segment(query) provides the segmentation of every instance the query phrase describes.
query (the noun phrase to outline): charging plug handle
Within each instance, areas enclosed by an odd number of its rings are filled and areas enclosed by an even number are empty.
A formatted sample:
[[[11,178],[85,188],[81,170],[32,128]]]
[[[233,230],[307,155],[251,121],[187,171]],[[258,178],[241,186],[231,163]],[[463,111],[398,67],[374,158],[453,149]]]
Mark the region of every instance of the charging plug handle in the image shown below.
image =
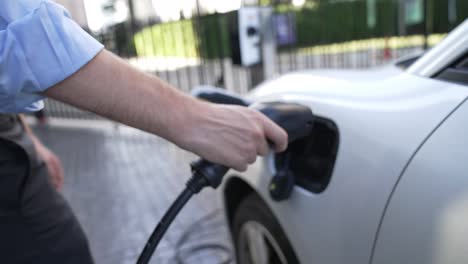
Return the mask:
[[[203,159],[199,159],[199,160],[192,163],[191,167],[193,175],[198,175],[204,178],[207,185],[215,189],[221,184],[223,177],[229,169],[227,167],[207,161]]]
[[[290,143],[296,140],[304,137],[310,134],[312,130],[314,121],[314,116],[310,108],[306,106],[299,104],[295,103],[275,102],[267,102],[265,103],[256,103],[251,105],[250,108],[258,110],[279,126],[285,130],[288,135],[288,142]]]
[[[314,116],[310,108],[296,103],[272,102],[266,103],[258,103],[254,104],[249,107],[262,113],[286,131],[288,135],[288,141],[289,143],[306,136],[311,132],[313,126]],[[215,164],[205,160],[201,159],[191,164],[192,172],[204,177],[208,185],[215,189],[221,184],[222,179],[229,169],[223,165]]]

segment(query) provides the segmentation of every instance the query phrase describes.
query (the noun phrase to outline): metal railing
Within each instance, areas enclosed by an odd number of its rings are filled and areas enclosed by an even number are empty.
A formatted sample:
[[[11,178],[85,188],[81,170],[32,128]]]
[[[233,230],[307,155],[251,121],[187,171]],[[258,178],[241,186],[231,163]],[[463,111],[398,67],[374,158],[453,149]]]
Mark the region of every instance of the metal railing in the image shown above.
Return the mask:
[[[123,57],[135,67],[153,74],[168,82],[184,92],[188,92],[194,87],[201,85],[211,85],[221,87],[240,94],[245,94],[255,86],[252,80],[253,68],[239,66],[234,64],[230,56],[229,31],[225,14],[202,15],[198,13],[193,18],[162,23],[153,18],[145,22],[121,24],[96,37],[110,50]],[[414,35],[400,36],[391,35],[368,37],[373,35],[358,31],[348,36],[349,40],[336,42],[336,35],[323,33],[316,44],[312,38],[302,36],[309,33],[298,28],[296,37],[302,41],[285,47],[278,48],[275,61],[276,74],[281,75],[289,72],[310,69],[336,68],[363,69],[380,66],[389,63],[398,57],[422,51],[427,39],[423,37],[422,32],[413,31]],[[95,115],[52,100],[47,99],[45,110],[46,115],[57,118],[74,119],[101,119]],[[429,37],[429,44],[436,44],[445,35],[440,34]],[[310,20],[317,20],[316,16],[322,16],[320,9],[310,11]],[[284,4],[273,6],[278,14],[285,12]],[[396,25],[388,32],[397,32],[397,20],[388,24]],[[304,24],[304,18],[309,19],[306,15],[299,20]],[[364,1],[358,0],[356,5],[362,5]],[[287,13],[294,9],[287,6]],[[329,8],[323,8],[324,12],[330,12]],[[357,28],[358,18],[355,23],[353,28]],[[312,41],[310,45],[306,45],[307,41]],[[367,36],[361,40],[359,36]]]

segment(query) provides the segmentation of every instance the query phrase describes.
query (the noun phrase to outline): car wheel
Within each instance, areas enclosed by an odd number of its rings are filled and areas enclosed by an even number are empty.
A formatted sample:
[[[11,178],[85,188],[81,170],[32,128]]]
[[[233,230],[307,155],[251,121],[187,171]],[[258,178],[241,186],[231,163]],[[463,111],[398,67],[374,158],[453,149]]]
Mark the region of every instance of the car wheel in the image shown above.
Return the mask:
[[[295,264],[299,262],[286,236],[270,210],[260,198],[256,195],[249,195],[240,204],[234,216],[232,229],[236,252],[237,264]]]

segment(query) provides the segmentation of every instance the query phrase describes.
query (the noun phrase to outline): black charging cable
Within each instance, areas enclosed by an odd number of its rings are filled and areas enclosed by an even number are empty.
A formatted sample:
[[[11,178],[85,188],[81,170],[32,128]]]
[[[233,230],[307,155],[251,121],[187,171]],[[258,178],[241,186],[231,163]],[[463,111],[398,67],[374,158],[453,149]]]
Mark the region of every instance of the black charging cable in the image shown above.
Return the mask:
[[[227,172],[228,168],[224,166],[215,164],[201,159],[198,161],[191,164],[192,172],[192,177],[187,182],[185,188],[167,211],[151,235],[148,241],[138,259],[136,264],[148,264],[160,241],[173,221],[180,211],[190,199],[195,194],[199,193],[204,187],[211,187],[215,189],[220,185],[223,177]]]
[[[169,227],[180,211],[190,199],[193,195],[198,193],[204,188],[209,186],[215,189],[220,185],[224,176],[229,169],[224,166],[216,164],[201,159],[191,164],[192,172],[192,176],[186,184],[186,187],[174,202],[165,214],[150,237],[137,261],[137,264],[148,264],[156,248]],[[309,134],[311,130],[314,119],[312,111],[307,107],[299,104],[274,102],[268,103],[261,103],[249,106],[259,111],[269,118],[281,127],[287,132],[289,142],[292,142]],[[278,200],[285,199],[290,195],[292,188],[291,182],[287,178],[287,173],[278,177],[273,177],[274,179],[279,178],[270,186],[270,190],[274,195],[279,194]],[[286,188],[276,188],[272,190],[272,186],[278,187],[278,184],[286,184]],[[277,193],[277,190],[284,190],[284,191]]]

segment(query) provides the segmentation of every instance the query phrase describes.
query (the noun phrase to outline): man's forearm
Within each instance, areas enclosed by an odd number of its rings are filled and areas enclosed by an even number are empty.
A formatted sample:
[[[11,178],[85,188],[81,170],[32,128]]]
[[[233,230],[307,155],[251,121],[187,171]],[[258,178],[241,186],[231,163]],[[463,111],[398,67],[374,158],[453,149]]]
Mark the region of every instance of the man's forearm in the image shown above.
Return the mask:
[[[182,133],[187,122],[187,116],[195,111],[200,103],[173,88],[165,82],[153,76],[138,71],[119,58],[107,51],[102,51],[95,58],[76,73],[57,85],[46,90],[45,95],[58,100],[95,113],[108,118],[158,135],[171,140],[175,132]]]
[[[276,150],[281,151],[287,148],[287,136],[285,132],[270,120],[258,112],[248,108],[237,106],[215,105],[199,101],[179,91],[156,77],[140,72],[107,51],[102,51],[90,62],[77,72],[62,82],[46,90],[45,95],[55,99],[95,113],[108,118],[160,136],[210,161],[240,170],[245,170],[247,165],[255,161],[257,154],[265,155],[268,151],[267,139],[274,143]]]

